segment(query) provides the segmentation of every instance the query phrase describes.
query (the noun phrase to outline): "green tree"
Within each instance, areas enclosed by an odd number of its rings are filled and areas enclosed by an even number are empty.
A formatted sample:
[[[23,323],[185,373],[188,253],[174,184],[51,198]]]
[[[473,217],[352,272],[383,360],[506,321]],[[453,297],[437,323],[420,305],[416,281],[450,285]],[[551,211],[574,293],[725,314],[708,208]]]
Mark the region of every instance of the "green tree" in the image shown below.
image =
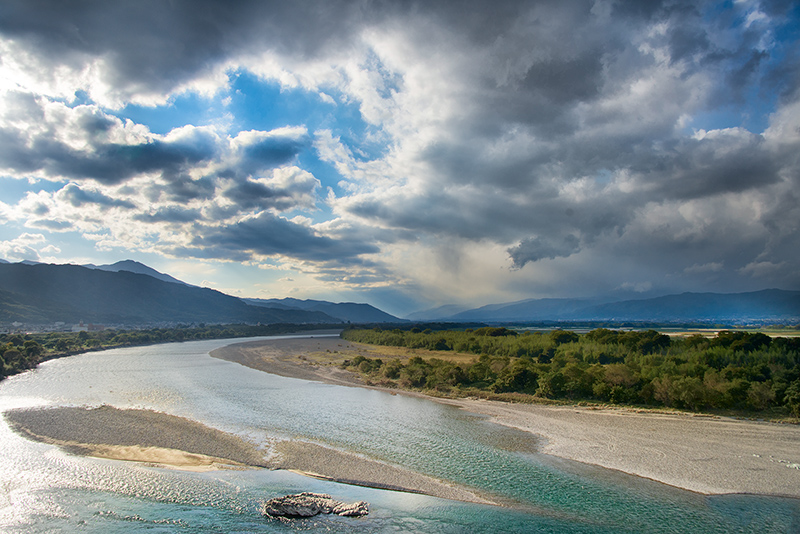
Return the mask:
[[[756,410],[763,410],[770,406],[775,399],[776,395],[771,386],[772,385],[765,382],[752,382],[747,391],[747,401],[749,406]]]
[[[800,380],[798,380],[789,385],[784,395],[784,401],[790,412],[793,416],[800,418]]]
[[[492,386],[492,390],[496,392],[516,392],[535,393],[538,385],[536,372],[530,368],[524,361],[516,360],[515,362],[504,369],[499,375]]]
[[[576,342],[579,340],[579,336],[575,332],[562,330],[555,330],[550,333],[550,339],[557,345]]]
[[[553,370],[539,378],[538,387],[536,391],[536,396],[550,398],[560,398],[564,393],[564,387],[566,383],[566,380],[563,374],[558,370]]]
[[[23,345],[23,350],[26,357],[30,360],[34,360],[38,361],[39,356],[43,353],[43,347],[37,342],[33,340],[26,340]]]
[[[672,384],[672,391],[671,396],[678,406],[692,410],[697,411],[705,405],[705,389],[702,382],[699,378],[692,376],[678,378]]]

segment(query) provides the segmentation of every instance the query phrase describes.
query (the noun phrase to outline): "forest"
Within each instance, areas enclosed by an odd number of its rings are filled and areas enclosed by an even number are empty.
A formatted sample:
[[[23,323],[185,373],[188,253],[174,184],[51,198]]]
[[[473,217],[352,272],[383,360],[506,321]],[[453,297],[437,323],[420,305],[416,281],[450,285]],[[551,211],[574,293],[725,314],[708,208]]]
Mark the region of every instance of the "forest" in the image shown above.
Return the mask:
[[[698,334],[674,338],[654,330],[626,331],[598,328],[582,334],[564,330],[519,333],[502,327],[439,331],[423,330],[419,328],[384,330],[376,329],[348,329],[341,334],[344,339],[354,342],[437,351],[429,357],[393,358],[370,358],[361,356],[345,361],[344,367],[358,371],[372,384],[460,396],[496,394],[516,394],[535,398],[674,408],[695,411],[705,410],[768,411],[800,418],[800,337],[771,337],[761,332],[721,331],[709,338]],[[450,352],[474,355],[467,363],[451,361]]]
[[[243,324],[182,326],[171,328],[157,328],[137,330],[113,330],[24,334],[20,333],[8,334],[0,334],[0,380],[4,378],[35,367],[43,361],[90,351],[124,347],[196,340],[250,337],[276,335],[330,327],[330,325],[296,324],[281,323],[269,325],[249,325]]]

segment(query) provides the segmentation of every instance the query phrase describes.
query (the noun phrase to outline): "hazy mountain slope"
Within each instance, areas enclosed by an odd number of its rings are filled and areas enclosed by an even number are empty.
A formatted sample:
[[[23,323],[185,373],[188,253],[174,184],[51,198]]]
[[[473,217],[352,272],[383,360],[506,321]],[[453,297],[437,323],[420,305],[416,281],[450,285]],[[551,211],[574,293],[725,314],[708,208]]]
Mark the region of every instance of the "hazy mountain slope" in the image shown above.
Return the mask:
[[[144,264],[131,260],[124,260],[112,264],[95,266],[96,265],[84,265],[87,267],[95,269],[113,272],[127,271],[134,273],[147,275],[160,280],[167,282],[189,285],[182,281],[167,274],[162,273]]]
[[[410,321],[434,321],[453,316],[462,312],[467,311],[467,307],[459,305],[444,305],[436,308],[419,311],[410,314],[406,316],[406,319]]]
[[[800,320],[800,291],[790,291],[769,289],[755,292],[727,294],[711,293],[686,293],[641,300],[632,300],[605,304],[591,307],[576,313],[578,319],[666,321],[767,321]]]
[[[27,303],[20,296],[8,291],[0,290],[0,323],[8,324],[16,322],[31,323],[39,323],[50,322],[48,316],[58,314],[59,311],[66,311],[63,307],[59,310],[59,307],[51,307],[48,309],[42,309]]]
[[[431,317],[427,320],[495,322],[572,321],[618,321],[689,322],[780,322],[793,323],[800,322],[800,291],[769,289],[754,292],[726,294],[714,293],[686,293],[646,299],[605,302],[599,299],[532,299],[509,303],[484,306],[445,317]]]
[[[503,304],[496,304],[462,312],[451,316],[449,320],[462,321],[496,321],[500,322],[517,321],[524,317],[528,321],[570,320],[577,311],[604,302],[599,299],[530,299],[516,302]]]
[[[190,322],[226,323],[246,322],[250,323],[307,322],[334,323],[339,321],[320,312],[297,310],[279,310],[250,306],[239,299],[214,290],[161,281],[150,276],[126,271],[112,272],[71,265],[48,265],[0,264],[0,290],[10,293],[8,302],[2,309],[12,314],[14,302],[30,308],[22,315],[43,317],[48,321],[114,323],[139,324]]]
[[[282,299],[242,299],[253,305],[286,309],[294,309],[321,312],[346,322],[359,323],[393,323],[402,322],[402,320],[368,304],[356,303],[334,303],[326,301],[312,300],[303,300],[290,298]]]

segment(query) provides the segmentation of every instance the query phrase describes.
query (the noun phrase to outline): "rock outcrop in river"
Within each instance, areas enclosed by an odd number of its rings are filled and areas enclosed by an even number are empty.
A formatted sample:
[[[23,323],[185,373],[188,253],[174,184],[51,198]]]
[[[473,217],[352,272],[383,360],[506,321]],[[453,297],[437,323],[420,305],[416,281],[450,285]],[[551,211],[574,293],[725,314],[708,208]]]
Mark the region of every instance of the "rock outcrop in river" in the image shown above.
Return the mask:
[[[350,503],[334,500],[330,495],[317,493],[305,492],[272,499],[265,502],[262,507],[262,514],[274,517],[310,517],[321,513],[326,514],[331,513],[342,516],[360,517],[369,514],[369,504],[363,501]]]

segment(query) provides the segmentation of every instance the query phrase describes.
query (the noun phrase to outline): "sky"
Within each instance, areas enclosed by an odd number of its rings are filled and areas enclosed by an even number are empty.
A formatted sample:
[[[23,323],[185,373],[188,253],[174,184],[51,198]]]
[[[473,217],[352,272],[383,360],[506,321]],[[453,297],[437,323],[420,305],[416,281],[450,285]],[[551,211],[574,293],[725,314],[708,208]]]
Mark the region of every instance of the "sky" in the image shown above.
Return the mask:
[[[772,288],[800,290],[800,7],[797,2],[745,0],[726,2],[636,0],[556,1],[342,1],[80,0],[4,0],[0,6],[0,259],[101,265],[131,258],[186,281],[242,297],[305,298],[369,303],[398,316],[448,303],[468,307],[533,298],[603,296],[638,298],[688,291],[728,293]]]

